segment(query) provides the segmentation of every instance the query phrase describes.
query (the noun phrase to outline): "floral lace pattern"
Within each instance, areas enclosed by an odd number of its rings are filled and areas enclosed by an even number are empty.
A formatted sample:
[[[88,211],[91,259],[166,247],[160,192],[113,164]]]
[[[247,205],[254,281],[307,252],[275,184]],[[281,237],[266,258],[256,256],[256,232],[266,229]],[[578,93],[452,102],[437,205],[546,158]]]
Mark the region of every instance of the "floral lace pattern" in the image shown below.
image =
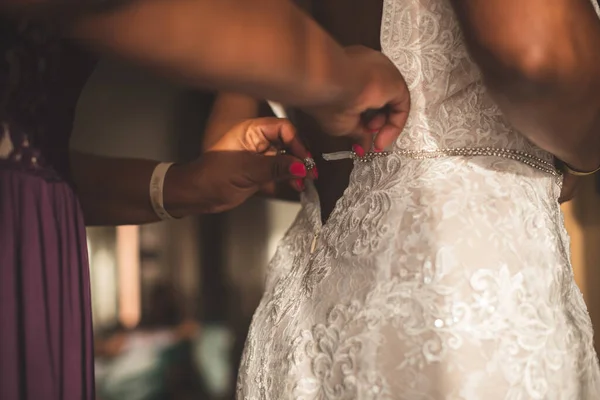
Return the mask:
[[[592,327],[583,299],[574,281],[569,258],[569,243],[558,202],[561,180],[512,160],[489,157],[456,157],[416,160],[394,154],[368,163],[356,163],[348,187],[327,222],[321,225],[318,195],[309,184],[298,217],[282,241],[268,271],[265,294],[254,316],[239,375],[238,398],[247,400],[312,399],[467,399],[600,399],[600,370],[593,346]],[[433,150],[441,148],[488,146],[518,149],[551,161],[551,157],[511,129],[485,91],[477,69],[468,56],[450,5],[444,0],[386,0],[381,34],[383,49],[405,75],[413,96],[413,109],[408,127],[396,144],[399,149]]]

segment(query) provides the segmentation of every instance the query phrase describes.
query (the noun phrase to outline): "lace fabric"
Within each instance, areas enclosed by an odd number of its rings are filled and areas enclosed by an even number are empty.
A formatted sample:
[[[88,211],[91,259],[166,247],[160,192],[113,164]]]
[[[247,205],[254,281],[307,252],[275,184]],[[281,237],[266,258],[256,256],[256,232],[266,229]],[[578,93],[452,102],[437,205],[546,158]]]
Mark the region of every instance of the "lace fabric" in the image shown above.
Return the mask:
[[[495,157],[450,157],[418,160],[393,153],[366,163],[356,162],[348,187],[325,225],[321,224],[318,193],[308,184],[302,209],[281,243],[268,269],[265,294],[254,316],[239,374],[238,399],[593,399],[600,398],[600,371],[593,347],[592,328],[583,298],[574,281],[569,258],[569,243],[558,202],[561,180],[517,161]],[[395,148],[415,151],[465,147],[490,147],[520,150],[551,162],[553,158],[513,130],[487,95],[477,69],[468,56],[451,7],[446,0],[385,0],[381,33],[383,50],[405,75],[414,101],[409,123]]]

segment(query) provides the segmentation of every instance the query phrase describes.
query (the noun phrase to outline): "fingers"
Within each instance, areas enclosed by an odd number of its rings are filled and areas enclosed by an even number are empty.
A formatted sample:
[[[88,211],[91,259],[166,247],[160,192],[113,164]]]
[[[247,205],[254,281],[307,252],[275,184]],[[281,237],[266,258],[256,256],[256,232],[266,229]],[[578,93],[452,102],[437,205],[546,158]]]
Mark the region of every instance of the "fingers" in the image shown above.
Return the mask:
[[[360,126],[354,134],[355,141],[364,148],[370,150],[373,146],[375,151],[381,151],[394,143],[403,131],[408,119],[410,108],[410,97],[407,91],[377,110],[368,110],[361,115]]]
[[[364,124],[366,128],[370,133],[378,132],[386,125],[387,117],[385,112],[381,111],[376,113],[373,117],[365,121]]]
[[[374,146],[377,151],[380,151],[384,149],[393,144],[400,135],[402,130],[391,124],[386,124],[379,132],[376,136],[374,143]]]
[[[273,118],[263,118],[256,120],[254,124],[258,127],[263,136],[264,140],[274,147],[281,146],[285,148],[293,155],[301,159],[309,158],[309,153],[297,134],[296,129],[289,120]]]
[[[401,134],[407,122],[410,110],[410,97],[407,91],[406,93],[393,102],[388,105],[388,111],[385,123],[377,135],[374,144],[376,149],[383,149],[393,144]]]
[[[303,192],[305,189],[305,184],[303,179],[295,179],[291,181],[290,180],[289,184],[292,188],[293,189],[298,192]]]
[[[395,107],[387,107],[371,117],[370,119],[362,118],[361,124],[352,135],[354,142],[368,151],[374,148],[375,151],[380,151],[392,145],[398,138],[402,132],[407,122],[409,114],[408,108],[406,104],[402,104]]]
[[[302,161],[292,156],[283,155],[269,156],[256,155],[246,167],[248,176],[252,182],[261,187],[272,182],[278,182],[290,180],[296,182],[305,179],[308,173],[306,167]]]
[[[358,110],[362,111],[359,122],[354,119],[354,126],[348,131],[361,145],[365,146],[365,150],[370,149],[373,144],[376,151],[385,149],[394,143],[404,129],[410,109],[410,95],[409,90],[404,79],[392,61],[380,52],[364,49],[360,51],[350,51],[349,55],[357,55],[357,65],[364,65],[368,80],[367,91],[363,93]],[[368,143],[374,132],[378,132],[374,142]],[[357,139],[361,134],[367,137]]]
[[[361,125],[359,128],[359,134],[355,135],[356,139],[355,142],[367,151],[371,151],[374,143],[374,139],[378,133],[385,125],[387,117],[383,110],[379,110],[375,111],[371,111],[364,113],[361,117]]]
[[[355,138],[355,144],[359,145],[362,149],[367,152],[371,151],[375,134],[373,133],[364,132],[364,133]]]
[[[293,189],[298,192],[303,192],[305,189],[305,179],[311,175],[311,178],[315,178],[316,168],[312,170],[312,176],[303,162],[290,156],[276,156],[274,157],[269,157],[272,163],[271,168],[273,181],[277,182],[286,181],[291,187]]]
[[[287,119],[265,118],[255,121],[261,132],[264,139],[269,142],[272,151],[265,153],[267,155],[277,154],[277,146],[282,147],[292,155],[302,160],[309,158],[313,158],[311,154],[306,148],[298,135],[294,125]],[[318,175],[317,169],[315,166],[308,175],[313,179],[317,179]],[[303,189],[303,184],[301,185],[296,182],[292,185],[295,187],[301,186]]]

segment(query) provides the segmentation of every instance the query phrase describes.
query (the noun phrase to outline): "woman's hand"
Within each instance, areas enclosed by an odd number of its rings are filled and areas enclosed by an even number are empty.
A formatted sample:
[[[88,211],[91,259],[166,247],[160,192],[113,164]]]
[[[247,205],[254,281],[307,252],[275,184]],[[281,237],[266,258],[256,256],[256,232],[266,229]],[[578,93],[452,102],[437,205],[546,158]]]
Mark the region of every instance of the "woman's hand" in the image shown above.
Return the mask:
[[[165,186],[165,206],[174,216],[183,215],[221,212],[234,208],[262,189],[276,182],[287,181],[298,191],[304,190],[304,178],[314,178],[316,170],[308,171],[302,161],[310,155],[299,139],[293,126],[288,120],[275,118],[257,118],[243,121],[232,128],[214,144],[210,146],[198,161],[185,165],[173,166],[166,177]],[[278,152],[284,149],[290,154],[283,155]],[[170,199],[168,193],[172,193],[174,197]]]
[[[234,126],[212,144],[201,158],[188,164],[173,165],[165,176],[163,199],[165,208],[173,217],[179,217],[224,211],[236,207],[259,190],[270,184],[285,181],[293,182],[297,190],[301,189],[304,178],[315,176],[308,172],[302,160],[309,155],[297,137],[293,126],[286,120],[271,118],[244,120]],[[158,162],[153,160],[114,158],[75,152],[71,152],[71,171],[83,211],[88,225],[142,224],[159,220],[149,201],[149,181]],[[276,149],[285,147],[291,155],[279,155]]]
[[[350,136],[365,149],[370,149],[373,143],[373,137],[377,134],[374,144],[376,149],[382,150],[392,144],[401,133],[406,123],[410,109],[410,94],[404,78],[394,64],[382,53],[363,46],[352,46],[345,49],[347,56],[351,58],[351,63],[357,68],[355,96],[350,96],[341,100],[341,104],[311,108],[304,110],[317,119],[326,132],[334,136]]]

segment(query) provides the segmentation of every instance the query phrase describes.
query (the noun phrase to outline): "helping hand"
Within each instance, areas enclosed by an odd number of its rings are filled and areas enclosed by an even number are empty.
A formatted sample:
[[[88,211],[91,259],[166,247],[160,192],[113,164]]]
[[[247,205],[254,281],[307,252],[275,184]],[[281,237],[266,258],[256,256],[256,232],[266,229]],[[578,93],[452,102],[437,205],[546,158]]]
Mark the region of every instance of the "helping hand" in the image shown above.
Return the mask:
[[[185,203],[194,205],[192,210],[185,210],[186,214],[218,213],[237,207],[268,184],[284,181],[289,181],[296,190],[302,190],[304,178],[314,177],[314,172],[308,172],[303,162],[305,158],[309,157],[309,153],[299,139],[293,126],[288,120],[273,118],[260,118],[243,121],[232,128],[217,142],[205,152],[199,160],[186,165],[174,166],[177,170],[173,172],[179,176],[167,181],[193,183],[194,189]],[[291,155],[283,155],[278,151],[285,148]]]
[[[404,78],[393,63],[383,53],[361,46],[346,47],[346,52],[357,69],[357,74],[355,95],[342,100],[342,104],[333,105],[329,107],[321,107],[305,110],[318,120],[326,132],[334,136],[350,136],[365,149],[370,149],[373,143],[373,137],[377,134],[374,144],[376,150],[382,150],[392,144],[401,133],[406,123],[410,109],[410,94]]]

